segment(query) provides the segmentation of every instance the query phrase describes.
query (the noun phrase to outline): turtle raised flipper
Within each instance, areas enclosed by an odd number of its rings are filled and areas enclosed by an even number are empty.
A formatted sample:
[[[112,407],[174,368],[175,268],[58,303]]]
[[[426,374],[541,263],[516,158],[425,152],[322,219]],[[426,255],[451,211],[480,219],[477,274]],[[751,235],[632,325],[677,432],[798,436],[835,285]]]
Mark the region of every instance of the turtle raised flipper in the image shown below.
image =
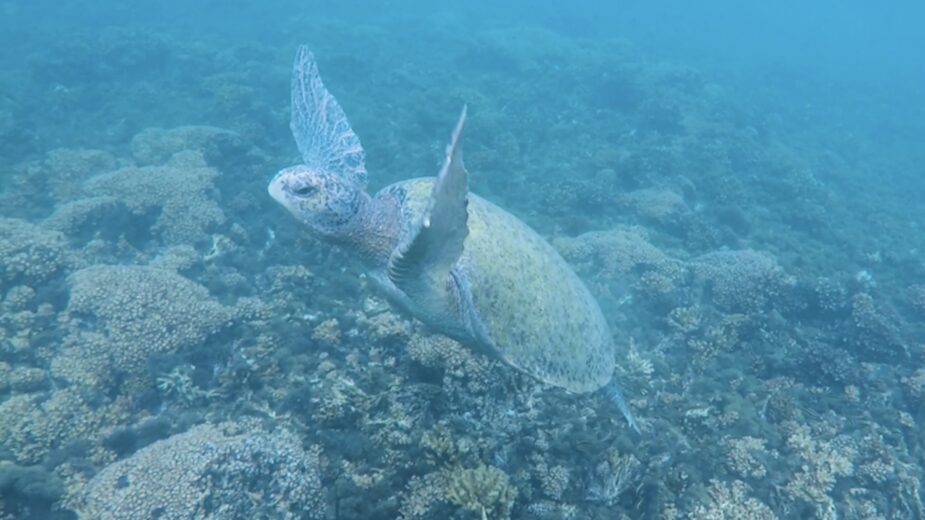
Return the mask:
[[[446,157],[432,189],[426,208],[422,214],[416,231],[405,244],[396,249],[388,265],[388,276],[392,282],[414,300],[425,299],[443,308],[450,297],[446,293],[450,284],[450,272],[464,250],[464,241],[468,234],[468,175],[462,162],[461,138],[467,111],[464,107],[446,150]]]
[[[299,47],[293,68],[291,82],[291,114],[290,127],[305,166],[349,179],[361,189],[365,189],[367,178],[365,163],[365,153],[359,139],[352,129],[344,111],[323,84],[313,55],[305,45]]]

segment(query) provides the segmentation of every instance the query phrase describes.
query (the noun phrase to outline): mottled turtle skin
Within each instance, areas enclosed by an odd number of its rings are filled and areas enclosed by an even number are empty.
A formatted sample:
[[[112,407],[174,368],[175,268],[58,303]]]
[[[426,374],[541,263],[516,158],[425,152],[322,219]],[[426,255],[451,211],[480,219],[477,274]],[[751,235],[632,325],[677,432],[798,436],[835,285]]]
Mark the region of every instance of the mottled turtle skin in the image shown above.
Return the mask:
[[[269,194],[319,237],[355,254],[364,264],[371,279],[391,301],[437,331],[501,359],[540,380],[579,394],[603,388],[638,433],[637,427],[613,376],[614,346],[609,328],[594,298],[558,253],[539,235],[514,216],[486,200],[468,193],[468,175],[462,162],[461,137],[466,115],[465,108],[451,137],[443,166],[436,178],[417,178],[390,185],[371,197],[366,190],[365,154],[343,111],[323,85],[311,52],[301,47],[293,71],[291,128],[305,163],[281,170],[268,185]]]

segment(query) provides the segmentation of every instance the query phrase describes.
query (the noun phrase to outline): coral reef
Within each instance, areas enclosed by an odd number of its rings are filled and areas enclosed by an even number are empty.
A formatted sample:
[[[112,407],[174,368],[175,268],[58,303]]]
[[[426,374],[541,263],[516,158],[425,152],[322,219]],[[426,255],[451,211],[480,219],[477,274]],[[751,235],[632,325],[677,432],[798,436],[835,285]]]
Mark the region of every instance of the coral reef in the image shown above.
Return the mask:
[[[327,17],[301,7],[263,31],[219,46],[220,34],[117,27],[67,37],[28,23],[28,38],[2,32],[10,56],[0,77],[0,451],[0,518],[139,517],[591,520],[620,519],[924,518],[921,426],[925,420],[925,270],[915,174],[920,159],[877,144],[920,132],[883,132],[885,126],[842,117],[836,127],[820,127],[820,103],[767,102],[711,81],[716,75],[653,60],[627,43],[495,20],[490,28],[448,32],[448,20],[376,16],[366,24]],[[598,298],[618,344],[616,375],[644,430],[634,439],[603,395],[572,395],[532,380],[492,356],[437,334],[388,305],[341,251],[323,246],[283,216],[264,193],[267,175],[299,159],[287,127],[289,49],[294,28],[310,32],[321,67],[365,145],[372,186],[436,172],[445,134],[461,103],[469,104],[465,155],[473,191],[509,210],[550,239]],[[59,3],[54,10],[81,19],[100,7]],[[106,19],[118,25],[130,8],[107,4]],[[3,8],[4,22],[32,4],[14,2]],[[851,117],[883,103],[864,102]],[[276,12],[254,4],[254,16]]]

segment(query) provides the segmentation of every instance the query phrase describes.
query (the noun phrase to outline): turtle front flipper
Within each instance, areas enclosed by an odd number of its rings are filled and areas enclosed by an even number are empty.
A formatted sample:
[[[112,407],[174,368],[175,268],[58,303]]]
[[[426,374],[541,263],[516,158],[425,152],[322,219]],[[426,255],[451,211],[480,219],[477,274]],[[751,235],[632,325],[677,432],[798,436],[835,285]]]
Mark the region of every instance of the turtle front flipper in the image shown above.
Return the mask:
[[[447,148],[445,160],[434,184],[427,206],[413,235],[393,253],[388,266],[388,275],[391,281],[424,311],[429,317],[439,319],[445,315],[454,313],[459,300],[452,292],[456,290],[451,271],[463,251],[465,240],[468,234],[468,174],[462,162],[461,137],[466,117],[466,107],[464,107]]]
[[[302,45],[298,49],[292,72],[291,85],[291,113],[290,128],[305,165],[313,169],[346,179],[361,189],[365,189],[367,181],[364,150],[358,137],[353,131],[343,110],[323,83],[313,56],[306,46]]]

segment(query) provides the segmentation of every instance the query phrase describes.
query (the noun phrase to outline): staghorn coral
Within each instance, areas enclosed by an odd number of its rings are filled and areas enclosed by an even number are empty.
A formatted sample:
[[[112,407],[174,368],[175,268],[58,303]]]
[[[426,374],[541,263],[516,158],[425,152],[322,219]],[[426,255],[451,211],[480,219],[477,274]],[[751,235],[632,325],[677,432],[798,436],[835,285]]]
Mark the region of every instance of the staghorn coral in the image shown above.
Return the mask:
[[[208,231],[225,222],[224,212],[209,195],[214,188],[214,179],[220,174],[217,170],[207,167],[201,155],[195,152],[185,151],[172,156],[169,161],[160,166],[130,167],[95,176],[85,183],[85,191],[89,196],[112,197],[125,204],[132,213],[139,215],[158,213],[153,229],[166,244],[194,244],[209,241]]]
[[[713,303],[723,310],[729,312],[754,312],[760,310],[783,294],[788,287],[793,285],[793,280],[786,275],[773,257],[767,254],[751,250],[721,251],[706,254],[696,258],[689,263],[697,281],[704,285]]]
[[[205,288],[171,271],[141,266],[94,266],[76,272],[70,277],[71,295],[66,312],[70,331],[63,348],[52,362],[52,371],[57,376],[76,383],[91,385],[106,381],[116,372],[126,373],[135,384],[146,373],[147,362],[151,355],[177,352],[200,344],[208,337],[228,325],[234,316],[233,310],[214,301]]]
[[[315,450],[304,450],[297,436],[284,429],[271,432],[261,428],[256,421],[242,421],[237,423],[205,424],[149,445],[128,458],[109,465],[93,478],[82,491],[78,506],[84,516],[101,520],[125,518],[325,518],[326,511],[319,471],[319,453]]]
[[[501,470],[492,466],[481,465],[475,468],[464,468],[460,467],[444,470],[445,488],[445,496],[448,501],[458,506],[481,515],[481,518],[504,519],[509,518],[510,514],[517,492],[516,488],[511,484],[508,476]]]
[[[47,230],[23,220],[16,219],[0,218],[0,291],[21,284],[34,286],[48,281],[72,266],[74,262],[68,250],[65,236],[59,232]]]

